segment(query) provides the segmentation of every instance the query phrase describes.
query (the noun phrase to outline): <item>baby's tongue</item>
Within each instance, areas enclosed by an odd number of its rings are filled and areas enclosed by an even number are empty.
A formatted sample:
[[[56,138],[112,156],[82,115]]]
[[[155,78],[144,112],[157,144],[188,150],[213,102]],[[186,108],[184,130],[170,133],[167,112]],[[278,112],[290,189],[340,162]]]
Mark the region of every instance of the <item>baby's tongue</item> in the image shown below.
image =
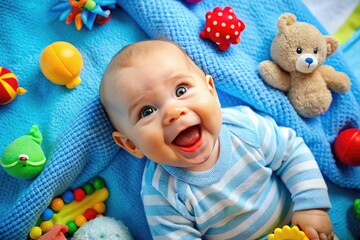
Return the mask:
[[[173,143],[181,147],[185,147],[193,145],[200,137],[200,133],[199,128],[197,125],[188,128],[183,131],[174,139]]]

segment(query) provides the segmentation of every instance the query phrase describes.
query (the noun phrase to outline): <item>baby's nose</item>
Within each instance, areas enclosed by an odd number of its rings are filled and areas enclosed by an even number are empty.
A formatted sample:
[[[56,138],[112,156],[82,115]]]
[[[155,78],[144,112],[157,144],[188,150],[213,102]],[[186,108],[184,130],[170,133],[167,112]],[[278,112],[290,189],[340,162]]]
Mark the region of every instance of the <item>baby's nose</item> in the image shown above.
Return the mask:
[[[168,125],[172,123],[179,118],[181,117],[179,116],[185,115],[188,111],[185,107],[179,106],[168,106],[165,111],[164,119],[163,123],[166,125]]]

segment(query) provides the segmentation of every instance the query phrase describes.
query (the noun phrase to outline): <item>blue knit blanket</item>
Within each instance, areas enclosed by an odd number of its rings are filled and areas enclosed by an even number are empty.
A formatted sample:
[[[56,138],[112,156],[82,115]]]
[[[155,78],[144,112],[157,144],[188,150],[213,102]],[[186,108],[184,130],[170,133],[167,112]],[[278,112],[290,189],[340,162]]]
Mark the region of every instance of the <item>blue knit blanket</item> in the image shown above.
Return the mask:
[[[342,239],[357,239],[360,235],[360,228],[351,212],[352,200],[360,195],[355,189],[360,189],[360,168],[348,167],[337,163],[332,153],[331,145],[340,131],[345,128],[360,126],[360,84],[346,64],[340,49],[325,62],[350,75],[352,83],[351,90],[345,94],[333,94],[333,102],[330,109],[322,116],[311,119],[303,119],[299,117],[283,93],[265,85],[257,70],[258,63],[270,57],[270,44],[277,31],[277,19],[283,12],[292,12],[301,20],[314,24],[325,33],[322,27],[300,1],[276,0],[272,1],[256,0],[212,1],[204,0],[197,4],[189,4],[182,0],[117,0],[117,8],[112,9],[111,21],[104,25],[94,25],[91,30],[84,28],[77,32],[73,23],[68,25],[59,19],[59,15],[51,11],[55,1],[45,0],[41,2],[4,0],[1,5],[0,21],[2,25],[0,32],[1,65],[13,71],[17,76],[21,86],[29,91],[9,104],[0,107],[0,153],[16,138],[27,133],[33,124],[39,125],[44,140],[42,146],[48,161],[41,174],[35,180],[17,180],[0,169],[0,239],[24,239],[52,198],[62,193],[67,189],[78,187],[98,175],[104,178],[110,191],[105,214],[122,220],[137,239],[149,239],[149,232],[139,194],[144,161],[131,157],[115,145],[111,136],[112,129],[98,101],[98,88],[103,71],[113,55],[123,46],[142,39],[158,37],[171,39],[179,43],[205,72],[213,76],[223,107],[244,103],[269,114],[281,125],[292,127],[303,137],[315,156],[323,174],[328,179],[333,208],[330,212],[336,233]],[[40,54],[47,45],[56,41],[68,41],[80,50],[85,64],[81,73],[82,83],[73,90],[52,83],[45,78],[39,67]],[[199,38],[199,34],[205,23],[205,13],[217,6],[223,7],[231,5],[237,15],[247,25],[240,44],[231,46],[226,52],[220,52],[214,43]]]

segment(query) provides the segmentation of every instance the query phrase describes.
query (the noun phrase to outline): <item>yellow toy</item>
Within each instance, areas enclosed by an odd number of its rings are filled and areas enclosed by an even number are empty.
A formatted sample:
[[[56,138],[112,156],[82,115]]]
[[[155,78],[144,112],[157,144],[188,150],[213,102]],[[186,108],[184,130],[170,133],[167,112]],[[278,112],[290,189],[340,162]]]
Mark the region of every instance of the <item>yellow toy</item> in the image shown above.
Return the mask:
[[[48,78],[51,82],[60,85],[64,85],[70,89],[75,88],[81,82],[81,78],[79,76],[83,66],[83,60],[81,54],[78,49],[71,44],[67,42],[55,42],[47,46],[43,51],[40,58],[40,66],[41,70],[47,79]]]
[[[303,231],[302,231],[296,226],[291,227],[291,228],[287,225],[286,225],[282,228],[276,228],[273,234],[269,234],[268,236],[268,240],[309,240],[308,238]]]

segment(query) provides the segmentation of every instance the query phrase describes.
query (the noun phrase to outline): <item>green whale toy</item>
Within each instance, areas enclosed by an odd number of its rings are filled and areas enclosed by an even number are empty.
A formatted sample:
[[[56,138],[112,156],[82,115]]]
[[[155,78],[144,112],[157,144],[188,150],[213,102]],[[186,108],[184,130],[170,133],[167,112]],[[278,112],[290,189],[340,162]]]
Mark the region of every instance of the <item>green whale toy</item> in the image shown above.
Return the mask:
[[[16,178],[21,179],[31,179],[37,177],[40,173],[45,165],[46,161],[46,158],[42,149],[41,148],[42,136],[37,125],[33,125],[27,135],[24,135],[16,139],[10,144],[6,148],[3,153],[0,160],[0,164],[8,174]]]

